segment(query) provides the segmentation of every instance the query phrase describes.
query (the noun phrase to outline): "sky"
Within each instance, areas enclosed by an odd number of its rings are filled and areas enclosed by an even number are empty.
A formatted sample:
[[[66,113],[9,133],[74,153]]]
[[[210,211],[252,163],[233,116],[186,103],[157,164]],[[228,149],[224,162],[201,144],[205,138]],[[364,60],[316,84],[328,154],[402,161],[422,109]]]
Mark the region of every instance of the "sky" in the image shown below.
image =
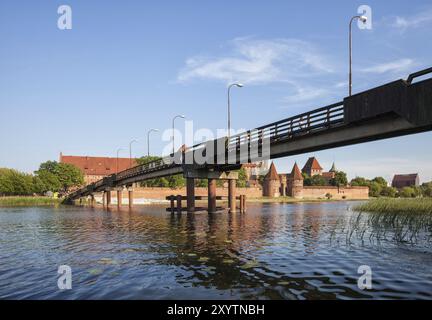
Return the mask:
[[[348,23],[360,5],[369,5],[372,10],[372,30],[353,28],[353,92],[359,92],[401,78],[432,65],[432,44],[429,40],[432,29],[432,5],[430,1],[234,1],[59,1],[41,1],[1,0],[0,9],[0,166],[32,173],[43,160],[58,160],[60,151],[66,155],[115,156],[118,148],[123,148],[119,156],[128,156],[129,143],[133,138],[139,141],[133,145],[133,156],[141,156],[147,153],[146,133],[151,127],[161,130],[151,135],[151,154],[161,154],[169,142],[164,140],[174,115],[184,114],[196,129],[203,128],[214,130],[226,127],[227,85],[238,80],[245,86],[231,91],[232,127],[237,130],[249,129],[342,100],[348,93]],[[325,170],[335,161],[337,168],[348,173],[349,178],[382,176],[389,181],[395,173],[419,173],[422,182],[432,180],[431,132],[367,143],[278,159],[275,163],[280,173],[289,172],[295,160],[302,166],[309,156],[316,156]],[[57,12],[60,5],[69,5],[72,10],[72,30],[59,30],[57,23],[60,16]],[[176,129],[184,133],[184,120],[176,119]]]

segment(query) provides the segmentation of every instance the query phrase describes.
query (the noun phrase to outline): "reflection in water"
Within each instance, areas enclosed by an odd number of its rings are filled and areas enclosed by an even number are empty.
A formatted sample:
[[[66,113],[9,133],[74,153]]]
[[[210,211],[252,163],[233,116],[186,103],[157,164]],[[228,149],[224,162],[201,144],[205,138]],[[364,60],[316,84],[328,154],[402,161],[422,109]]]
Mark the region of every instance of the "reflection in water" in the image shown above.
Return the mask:
[[[236,299],[332,299],[367,298],[417,298],[430,299],[432,295],[432,251],[428,245],[409,245],[389,240],[376,243],[353,239],[347,243],[345,232],[352,222],[353,213],[347,209],[350,204],[340,202],[317,204],[249,204],[247,214],[220,213],[211,215],[203,213],[177,215],[164,212],[164,208],[156,206],[117,211],[75,207],[0,209],[0,298],[72,299],[76,298],[87,299],[197,299],[201,298]],[[73,274],[73,289],[68,291],[57,290],[57,267],[63,264],[71,266]],[[373,272],[373,289],[365,292],[357,288],[357,268],[361,265],[370,265]]]

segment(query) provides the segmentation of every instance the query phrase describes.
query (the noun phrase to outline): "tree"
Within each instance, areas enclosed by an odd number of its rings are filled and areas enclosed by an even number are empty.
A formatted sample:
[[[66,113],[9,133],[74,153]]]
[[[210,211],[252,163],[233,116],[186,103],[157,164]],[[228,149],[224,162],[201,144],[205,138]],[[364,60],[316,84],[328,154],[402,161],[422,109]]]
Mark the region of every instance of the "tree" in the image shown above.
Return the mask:
[[[335,174],[334,179],[333,177],[330,181],[330,184],[334,186],[346,186],[348,183],[347,177],[346,173],[341,171],[337,171]]]
[[[416,190],[414,188],[410,187],[404,187],[399,193],[400,196],[404,198],[412,198],[416,196]]]
[[[178,175],[175,175],[167,177],[168,185],[169,187],[173,189],[180,188],[185,186],[185,181],[184,177],[180,174],[176,174]]]
[[[374,182],[375,182],[382,186],[383,188],[388,186],[388,184],[386,180],[382,177],[376,177],[371,181]]]
[[[421,187],[422,195],[425,197],[432,197],[432,182],[427,182],[429,183],[423,183]]]
[[[20,172],[16,170],[3,168],[5,169],[0,169],[0,194],[8,196],[19,195],[32,195],[34,192],[33,180],[33,176],[25,173]]]
[[[371,182],[369,185],[369,196],[374,197],[379,197],[381,193],[382,189],[382,187],[379,183],[375,182]]]
[[[43,182],[49,190],[54,192],[61,191],[67,192],[70,188],[75,187],[81,186],[84,182],[84,177],[82,171],[77,167],[73,165],[64,163],[59,163],[55,161],[48,161],[41,164],[38,171],[34,172]]]
[[[238,170],[238,177],[237,184],[236,182],[237,187],[243,187],[243,188],[247,186],[247,174],[245,169],[244,168],[240,168],[242,169]]]
[[[381,196],[388,197],[392,197],[392,198],[396,197],[397,193],[397,189],[392,187],[387,186],[383,186],[381,191],[380,194]]]
[[[324,186],[326,185],[326,181],[325,178],[320,175],[315,175],[310,178],[312,187],[313,186]]]
[[[355,177],[355,178],[351,180],[351,186],[369,186],[370,182],[370,181],[362,177]]]

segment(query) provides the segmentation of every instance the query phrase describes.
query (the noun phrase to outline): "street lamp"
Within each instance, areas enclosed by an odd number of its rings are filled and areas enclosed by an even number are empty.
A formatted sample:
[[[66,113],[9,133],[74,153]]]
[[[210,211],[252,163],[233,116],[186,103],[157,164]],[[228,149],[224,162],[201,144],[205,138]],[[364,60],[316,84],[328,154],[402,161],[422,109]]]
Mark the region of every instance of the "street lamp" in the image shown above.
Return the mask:
[[[149,137],[151,132],[159,132],[159,130],[157,129],[150,129],[147,133],[147,143],[148,155],[149,158],[150,154],[150,137]]]
[[[172,139],[173,147],[172,152],[173,150],[173,156],[175,153],[174,136],[175,126],[174,128],[174,123],[176,118],[180,118],[184,119],[185,117],[185,115],[177,115],[173,118],[172,123]]]
[[[119,152],[124,150],[123,148],[119,148],[117,151],[116,166],[116,173],[120,172],[119,171],[119,164],[118,166],[119,158]]]
[[[352,94],[352,24],[355,19],[359,19],[361,22],[366,23],[367,19],[367,17],[362,15],[360,16],[357,15],[352,17],[349,24],[349,96],[353,95]]]
[[[240,88],[243,87],[243,84],[239,83],[234,83],[228,86],[228,121],[228,144],[229,146],[230,137],[231,121],[230,108],[231,110],[230,103],[230,92],[231,88],[235,86]]]
[[[138,140],[134,139],[129,143],[129,147],[130,163],[130,169],[132,166],[132,144],[138,142]]]

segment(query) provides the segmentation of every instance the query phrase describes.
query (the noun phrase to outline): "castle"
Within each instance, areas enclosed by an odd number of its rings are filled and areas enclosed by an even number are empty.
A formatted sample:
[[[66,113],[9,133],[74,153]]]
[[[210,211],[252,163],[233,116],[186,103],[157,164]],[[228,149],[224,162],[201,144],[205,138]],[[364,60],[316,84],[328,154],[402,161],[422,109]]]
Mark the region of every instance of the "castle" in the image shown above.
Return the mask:
[[[369,191],[368,187],[336,186],[329,185],[332,178],[334,178],[337,171],[334,163],[329,171],[325,173],[315,156],[308,159],[301,172],[296,162],[293,167],[291,173],[287,174],[278,174],[274,163],[271,164],[269,170],[264,178],[263,185],[263,196],[273,198],[282,196],[286,196],[301,199],[322,199],[326,198],[343,199],[367,199]],[[304,179],[303,174],[312,177],[316,175],[322,176],[327,183],[323,186],[304,186]]]

